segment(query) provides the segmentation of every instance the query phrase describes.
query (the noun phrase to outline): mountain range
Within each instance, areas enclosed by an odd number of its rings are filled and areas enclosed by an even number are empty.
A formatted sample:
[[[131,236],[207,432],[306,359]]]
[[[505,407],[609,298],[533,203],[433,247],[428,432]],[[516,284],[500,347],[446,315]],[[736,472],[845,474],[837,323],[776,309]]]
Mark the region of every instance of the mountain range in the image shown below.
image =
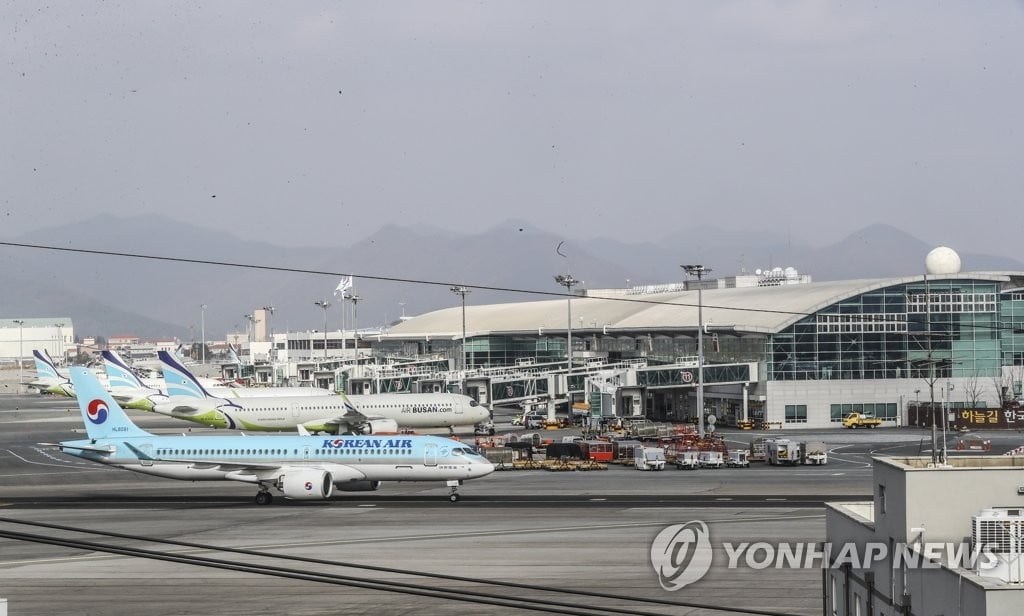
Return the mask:
[[[891,225],[874,224],[854,232],[839,242],[819,247],[774,232],[744,233],[708,226],[689,227],[655,241],[638,239],[652,235],[650,229],[622,227],[615,237],[570,240],[522,221],[510,220],[476,233],[457,233],[444,229],[388,225],[352,245],[292,247],[244,239],[227,230],[215,230],[154,215],[119,217],[105,215],[82,222],[55,226],[3,241],[158,257],[152,259],[6,246],[0,248],[0,318],[72,316],[77,335],[132,335],[200,340],[204,320],[207,340],[222,339],[227,332],[246,331],[247,316],[256,308],[274,306],[270,327],[273,331],[323,329],[324,312],[314,301],[329,300],[328,330],[339,329],[342,317],[339,301],[332,294],[342,274],[355,274],[359,327],[377,327],[407,315],[458,305],[461,300],[448,289],[453,285],[479,286],[466,297],[467,305],[540,299],[547,292],[564,292],[552,276],[568,272],[591,288],[681,281],[680,263],[701,263],[712,268],[716,277],[778,266],[792,266],[817,281],[914,275],[923,271],[924,257],[933,246]],[[960,253],[964,271],[1023,271],[1024,263],[1004,256]]]

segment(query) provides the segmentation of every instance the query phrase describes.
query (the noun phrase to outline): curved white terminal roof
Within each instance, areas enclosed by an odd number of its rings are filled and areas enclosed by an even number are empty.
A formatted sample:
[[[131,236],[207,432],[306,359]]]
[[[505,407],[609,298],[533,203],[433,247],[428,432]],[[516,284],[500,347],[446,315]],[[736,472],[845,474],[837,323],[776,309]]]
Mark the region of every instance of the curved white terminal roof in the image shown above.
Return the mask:
[[[800,319],[841,300],[883,287],[923,281],[923,276],[824,282],[771,287],[715,288],[703,290],[703,317],[711,331],[728,331],[736,333],[769,333],[779,331]],[[575,297],[572,301],[573,332],[605,331],[609,334],[620,332],[624,335],[645,331],[670,332],[674,330],[684,333],[695,329],[698,321],[698,290],[689,291],[601,297]],[[466,335],[471,336],[517,334],[537,334],[539,330],[565,331],[567,316],[566,298],[530,302],[466,306]],[[460,338],[462,330],[462,308],[458,306],[416,316],[390,328],[387,335],[396,338],[445,337]],[[983,272],[942,276],[942,280],[955,279],[985,280],[1006,283],[1016,280],[1018,284],[1024,284],[1024,272]]]

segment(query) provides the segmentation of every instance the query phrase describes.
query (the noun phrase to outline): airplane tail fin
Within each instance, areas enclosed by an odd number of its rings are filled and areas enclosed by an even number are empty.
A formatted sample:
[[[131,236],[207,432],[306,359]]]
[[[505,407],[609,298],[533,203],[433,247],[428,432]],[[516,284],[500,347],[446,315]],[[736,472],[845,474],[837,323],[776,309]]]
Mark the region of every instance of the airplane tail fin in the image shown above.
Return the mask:
[[[240,364],[242,363],[235,349],[234,345],[229,345],[229,351],[228,349],[229,358],[230,362]]]
[[[67,380],[69,379],[68,375],[63,374],[57,366],[51,355],[49,353],[47,349],[43,349],[42,352],[45,356],[46,360],[60,378]]]
[[[134,424],[117,403],[101,385],[98,380],[88,368],[75,366],[70,369],[70,378],[75,388],[80,409],[88,436],[92,439],[119,437],[142,437],[151,435]]]
[[[160,350],[158,355],[163,367],[163,373],[168,396],[183,396],[200,399],[213,397],[186,368],[166,351]]]
[[[101,352],[103,358],[106,373],[109,379],[109,383],[111,387],[119,387],[146,390],[153,388],[148,387],[120,357],[115,351],[105,350]]]
[[[48,378],[58,380],[62,379],[62,378],[57,371],[55,366],[45,357],[41,351],[37,350],[32,351],[34,357],[38,378],[41,379]]]

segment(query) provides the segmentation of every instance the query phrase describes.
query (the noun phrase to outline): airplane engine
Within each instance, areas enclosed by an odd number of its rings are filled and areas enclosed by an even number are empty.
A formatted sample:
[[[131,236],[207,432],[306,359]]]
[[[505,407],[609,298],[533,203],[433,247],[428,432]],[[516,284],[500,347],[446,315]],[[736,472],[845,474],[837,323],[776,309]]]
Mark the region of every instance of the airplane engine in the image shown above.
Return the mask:
[[[287,498],[298,500],[320,500],[329,498],[333,493],[334,484],[332,474],[326,471],[312,469],[294,470],[288,469],[282,476],[279,483],[279,488]]]
[[[351,492],[360,491],[373,491],[377,490],[381,483],[380,481],[348,481],[337,486],[339,491]]]
[[[366,434],[391,433],[398,433],[398,425],[395,420],[387,419],[375,419],[367,422],[362,428],[361,433]]]

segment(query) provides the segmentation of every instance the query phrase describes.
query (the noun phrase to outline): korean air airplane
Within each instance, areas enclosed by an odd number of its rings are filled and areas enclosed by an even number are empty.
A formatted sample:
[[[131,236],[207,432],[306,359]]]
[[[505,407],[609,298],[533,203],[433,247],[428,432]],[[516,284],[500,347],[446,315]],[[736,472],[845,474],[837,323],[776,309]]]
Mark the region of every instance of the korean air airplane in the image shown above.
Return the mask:
[[[272,487],[286,498],[298,500],[323,500],[331,497],[335,489],[346,491],[375,490],[384,481],[444,481],[450,489],[449,500],[459,501],[458,486],[466,480],[485,476],[494,471],[494,466],[474,450],[456,441],[440,437],[403,435],[383,437],[350,436],[325,438],[302,434],[295,436],[156,436],[137,427],[87,368],[72,367],[69,376],[75,387],[88,439],[44,444],[79,458],[144,474],[191,481],[226,480],[249,483],[258,487],[255,502],[262,506],[273,502]]]
[[[343,394],[314,397],[243,397],[227,399],[213,395],[196,382],[190,372],[163,352],[164,374],[171,400],[153,405],[154,412],[211,426],[254,431],[289,431],[301,426],[310,431],[337,434],[355,432],[368,434],[393,433],[402,428],[414,429],[465,426],[471,426],[489,420],[490,411],[468,396],[445,393],[413,394],[384,394],[350,397]]]

